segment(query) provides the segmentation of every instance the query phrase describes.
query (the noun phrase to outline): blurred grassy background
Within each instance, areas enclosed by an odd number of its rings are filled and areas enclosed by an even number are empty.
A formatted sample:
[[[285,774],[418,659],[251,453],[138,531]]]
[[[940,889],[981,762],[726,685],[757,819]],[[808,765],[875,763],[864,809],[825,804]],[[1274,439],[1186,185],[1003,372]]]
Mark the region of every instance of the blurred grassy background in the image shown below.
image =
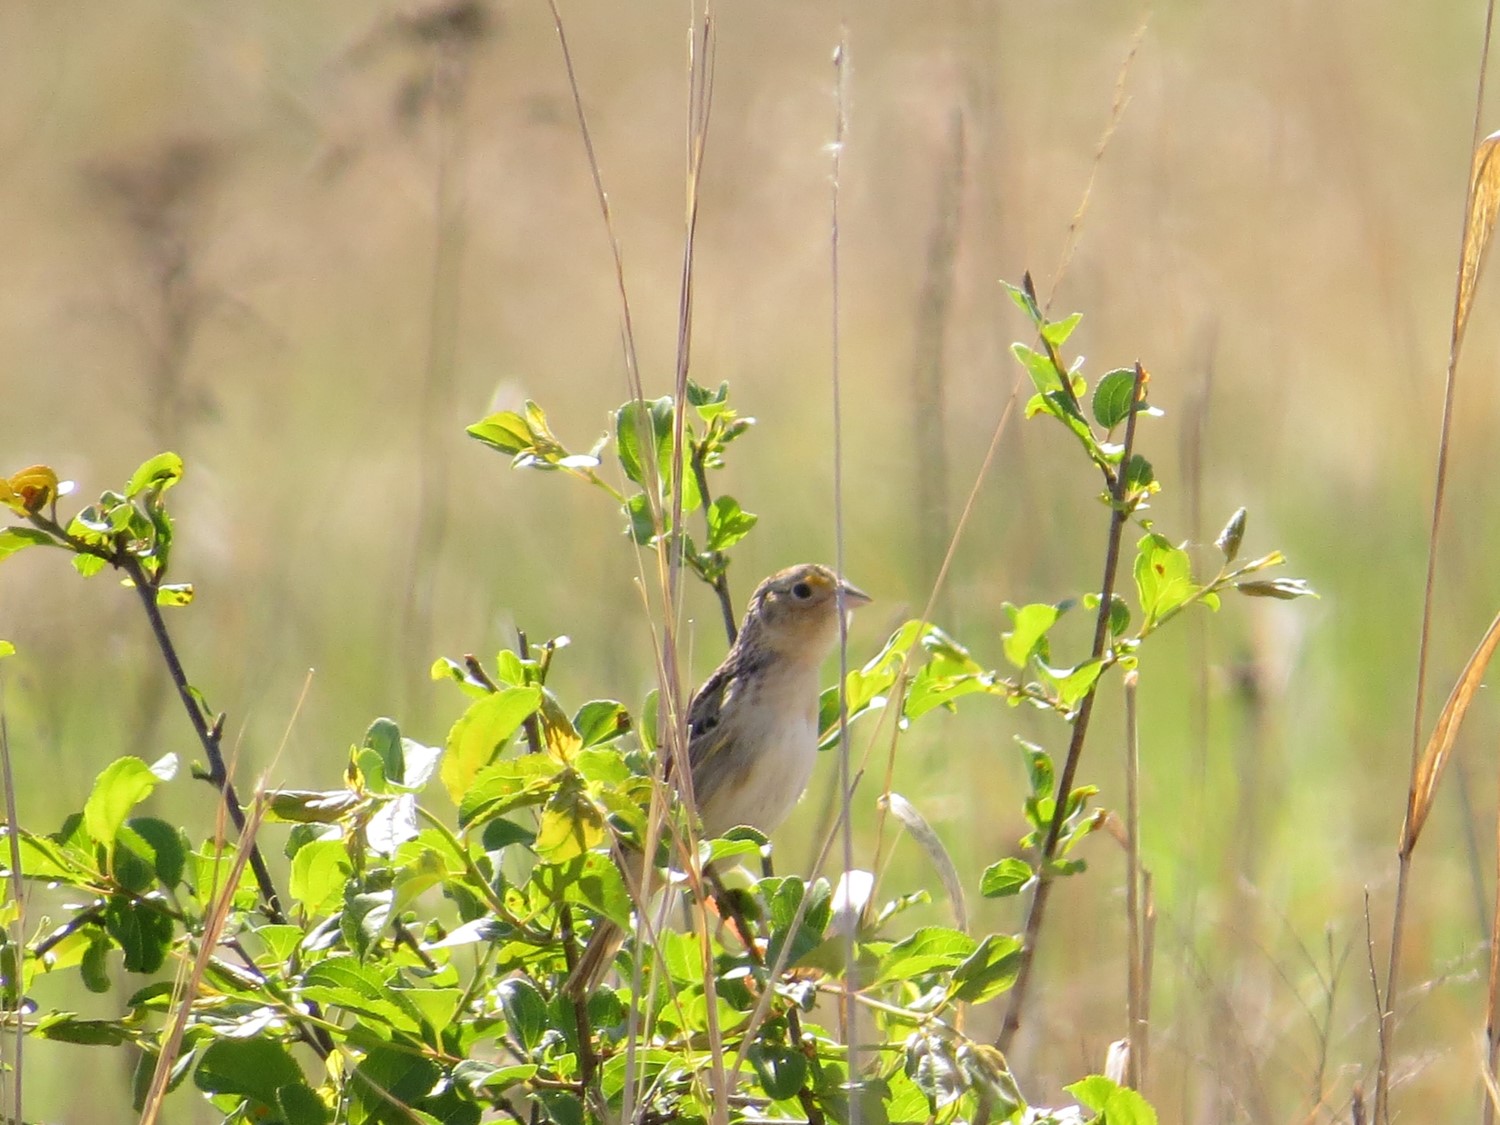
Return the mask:
[[[1059,315],[1079,308],[1089,375],[1142,359],[1165,415],[1141,433],[1166,489],[1155,509],[1162,532],[1206,546],[1235,506],[1251,509],[1247,552],[1282,547],[1323,595],[1317,603],[1238,602],[1162,635],[1143,665],[1146,855],[1160,895],[1153,1096],[1167,1122],[1339,1120],[1375,1057],[1362,896],[1368,892],[1382,948],[1407,771],[1426,522],[1483,11],[1479,5],[1161,3],[1148,18],[1126,5],[871,2],[850,11],[850,129],[842,192],[846,568],[878,601],[854,630],[855,661],[928,596],[932,568],[1016,380],[1006,348],[1025,328],[996,282],[1031,269]],[[162,447],[186,457],[176,569],[199,602],[173,619],[190,676],[228,719],[246,774],[271,761],[309,668],[317,669],[274,781],[328,786],[371,717],[391,713],[419,740],[440,742],[460,700],[425,677],[432,658],[569,634],[553,683],[565,700],[643,697],[653,669],[629,545],[604,496],[568,480],[514,474],[461,431],[484,413],[537,398],[566,442],[587,448],[624,396],[616,284],[550,17],[540,4],[373,12],[368,4],[129,3],[109,9],[18,0],[0,11],[0,361],[5,471],[44,461],[94,496]],[[829,353],[829,156],[836,12],[772,1],[717,9],[716,81],[699,232],[693,371],[761,420],[716,483],[762,517],[731,572],[738,596],[776,566],[833,555]],[[106,577],[84,585],[41,550],[7,561],[0,585],[0,633],[18,644],[5,693],[26,823],[53,826],[115,755],[194,752],[133,605]],[[666,393],[673,364],[682,231],[686,27],[679,6],[586,3],[563,12],[620,236],[648,393]],[[1483,753],[1500,731],[1480,706],[1417,860],[1397,1102],[1446,1121],[1475,1111],[1494,782]],[[1003,601],[1054,600],[1096,586],[1105,526],[1093,479],[1043,424],[1009,428],[958,551],[941,621],[995,665]],[[1028,1028],[1012,1061],[1034,1099],[1099,1066],[1124,1024],[1119,850],[1101,836],[1088,874],[1058,888]],[[968,700],[963,714],[926,721],[900,744],[894,783],[937,825],[970,877],[1015,845],[1023,781],[1013,733],[1062,749],[1064,732],[1028,713]],[[1494,300],[1482,287],[1460,390],[1430,679],[1434,707],[1496,607]],[[65,1080],[103,1057],[57,1048],[33,1054],[32,1106],[50,1121],[118,1116],[124,1087]],[[1118,700],[1111,685],[1081,775],[1120,805]],[[694,591],[698,673],[722,655],[712,602]],[[932,881],[908,845],[885,879],[892,894]],[[783,856],[808,854],[815,808],[785,831]],[[1097,170],[1069,266],[1057,282],[1075,212]],[[182,782],[163,800],[174,815],[208,798]],[[1016,927],[1014,906],[984,905],[983,925]],[[1128,98],[1101,162],[1095,155],[1119,97]]]

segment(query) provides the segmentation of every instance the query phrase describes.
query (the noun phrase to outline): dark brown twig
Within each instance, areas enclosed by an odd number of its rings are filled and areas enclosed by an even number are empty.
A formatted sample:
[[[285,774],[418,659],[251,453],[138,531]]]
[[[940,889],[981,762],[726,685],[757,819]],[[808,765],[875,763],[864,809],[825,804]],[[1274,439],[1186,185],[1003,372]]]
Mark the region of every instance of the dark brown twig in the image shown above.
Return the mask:
[[[1069,800],[1098,691],[1092,691],[1082,700],[1074,726],[1063,771],[1057,787],[1054,812],[1038,858],[1037,883],[1026,919],[1016,979],[996,1046],[1002,1053],[1008,1052],[1017,1033],[1034,966],[1036,946],[1054,876],[1052,864],[1069,806]],[[1131,410],[1127,419],[1121,459],[1111,482],[1112,509],[1092,654],[1094,660],[1103,659],[1109,634],[1109,623],[1124,528],[1131,511],[1127,505],[1128,469],[1132,454],[1140,396],[1146,373],[1139,362],[1136,366]]]
[[[184,670],[157,603],[157,581],[147,576],[138,558],[123,548],[109,557],[109,561],[126,573],[139,597],[171,679],[208,760],[209,772],[207,780],[217,788],[238,834],[244,835],[247,819],[226,766],[221,747],[223,715],[211,720],[188,681]],[[274,922],[283,923],[286,919],[268,866],[257,842],[251,837],[247,842],[249,853],[248,859],[257,883],[267,917]]]

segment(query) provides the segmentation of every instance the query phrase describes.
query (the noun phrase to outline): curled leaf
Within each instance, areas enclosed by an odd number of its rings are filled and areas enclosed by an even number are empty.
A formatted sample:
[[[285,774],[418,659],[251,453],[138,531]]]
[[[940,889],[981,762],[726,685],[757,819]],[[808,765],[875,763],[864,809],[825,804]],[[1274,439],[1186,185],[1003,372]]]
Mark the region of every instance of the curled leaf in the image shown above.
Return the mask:
[[[1226,561],[1232,562],[1238,554],[1246,527],[1247,510],[1242,507],[1235,511],[1215,541],[1215,544],[1225,556]]]
[[[1308,596],[1317,597],[1316,593],[1304,579],[1274,579],[1272,580],[1255,580],[1236,583],[1236,589],[1247,596],[1272,598],[1282,600],[1292,600]]]
[[[0,500],[19,514],[26,515],[35,514],[54,501],[59,494],[59,480],[56,474],[49,466],[35,465],[22,470],[8,478],[5,488],[0,491]]]

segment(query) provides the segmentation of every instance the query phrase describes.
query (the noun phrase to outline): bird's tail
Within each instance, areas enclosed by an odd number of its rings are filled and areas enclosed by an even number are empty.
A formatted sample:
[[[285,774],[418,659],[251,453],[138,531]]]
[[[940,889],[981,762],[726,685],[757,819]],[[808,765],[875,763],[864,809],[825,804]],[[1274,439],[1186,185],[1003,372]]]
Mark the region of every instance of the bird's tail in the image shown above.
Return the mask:
[[[616,924],[602,920],[595,930],[573,970],[563,985],[564,993],[574,999],[585,999],[600,983],[612,964],[624,941],[624,931]]]

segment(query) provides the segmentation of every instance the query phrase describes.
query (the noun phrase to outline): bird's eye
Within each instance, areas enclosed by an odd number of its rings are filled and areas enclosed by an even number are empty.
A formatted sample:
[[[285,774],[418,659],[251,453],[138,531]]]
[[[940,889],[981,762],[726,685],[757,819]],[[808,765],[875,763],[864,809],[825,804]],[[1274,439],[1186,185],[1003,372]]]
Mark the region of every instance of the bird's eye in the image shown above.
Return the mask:
[[[793,596],[799,600],[806,600],[812,596],[812,589],[808,583],[804,581],[798,581],[791,589]]]

